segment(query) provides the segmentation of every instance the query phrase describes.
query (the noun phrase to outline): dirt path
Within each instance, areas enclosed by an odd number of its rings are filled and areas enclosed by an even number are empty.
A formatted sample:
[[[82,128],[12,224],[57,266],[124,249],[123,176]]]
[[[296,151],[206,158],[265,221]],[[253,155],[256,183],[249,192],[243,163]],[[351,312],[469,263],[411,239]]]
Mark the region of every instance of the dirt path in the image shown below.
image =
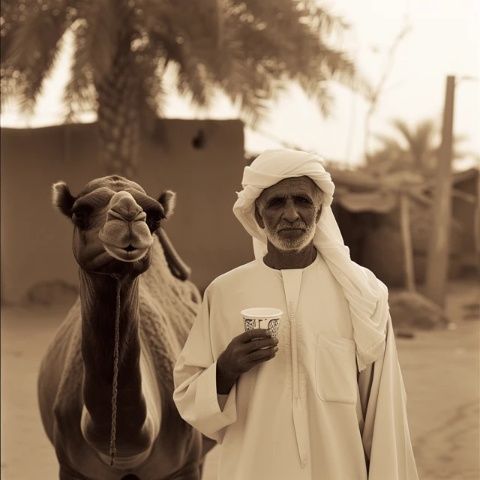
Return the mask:
[[[480,321],[478,311],[466,307],[478,304],[480,289],[473,284],[456,284],[451,286],[447,307],[449,318],[455,322],[449,330],[418,332],[414,340],[397,339],[399,355],[407,390],[409,418],[418,468],[421,480],[480,480],[480,430],[479,426],[480,372]]]
[[[466,284],[451,285],[448,303],[449,314],[456,323],[456,329],[416,333],[414,340],[398,339],[397,343],[408,396],[408,408],[415,453],[421,480],[478,480],[480,476],[479,414],[480,380],[479,334],[480,319],[465,319],[464,306],[478,301],[475,286]],[[40,308],[30,309],[9,307],[2,310],[1,357],[2,361],[1,394],[2,405],[1,478],[5,480],[49,480],[58,478],[57,467],[54,452],[43,431],[38,412],[36,394],[36,379],[40,360],[67,308]],[[218,453],[214,450],[207,461],[204,480],[213,480]]]
[[[2,480],[52,480],[58,478],[58,471],[54,451],[43,430],[40,420],[37,404],[36,382],[40,361],[66,309],[33,309],[9,308],[2,310],[1,351],[1,407],[2,430],[1,455],[2,459],[1,466]]]

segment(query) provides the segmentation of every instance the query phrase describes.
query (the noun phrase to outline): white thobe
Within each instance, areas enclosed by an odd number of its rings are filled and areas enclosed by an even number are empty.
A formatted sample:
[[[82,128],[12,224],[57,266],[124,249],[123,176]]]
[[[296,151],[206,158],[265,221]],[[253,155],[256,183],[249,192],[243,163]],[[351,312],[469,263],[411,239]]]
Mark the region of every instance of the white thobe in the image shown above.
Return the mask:
[[[233,270],[215,279],[205,292],[202,307],[176,365],[174,373],[175,386],[174,399],[181,416],[201,432],[221,443],[218,476],[219,480],[417,480],[406,415],[404,388],[396,352],[392,328],[389,320],[384,356],[358,374],[355,345],[348,306],[342,289],[319,254],[312,264],[300,271],[275,270],[256,260]],[[216,361],[233,338],[245,331],[240,311],[250,307],[276,307],[284,312],[280,322],[278,352],[272,360],[258,365],[239,378],[226,399],[216,394]],[[292,315],[292,302],[287,302],[287,296],[295,297],[295,278],[300,282],[298,306]]]

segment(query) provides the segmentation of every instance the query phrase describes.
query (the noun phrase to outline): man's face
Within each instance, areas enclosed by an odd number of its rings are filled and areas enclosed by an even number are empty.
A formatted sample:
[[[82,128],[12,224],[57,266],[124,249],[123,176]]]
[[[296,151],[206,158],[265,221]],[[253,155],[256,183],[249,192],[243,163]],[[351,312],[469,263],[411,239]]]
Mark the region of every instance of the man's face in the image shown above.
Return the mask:
[[[321,213],[321,207],[322,193],[312,180],[307,177],[296,177],[286,179],[264,190],[256,201],[255,216],[259,226],[265,230],[267,238],[273,246],[280,250],[287,251],[300,251],[310,243],[315,233],[315,228]]]

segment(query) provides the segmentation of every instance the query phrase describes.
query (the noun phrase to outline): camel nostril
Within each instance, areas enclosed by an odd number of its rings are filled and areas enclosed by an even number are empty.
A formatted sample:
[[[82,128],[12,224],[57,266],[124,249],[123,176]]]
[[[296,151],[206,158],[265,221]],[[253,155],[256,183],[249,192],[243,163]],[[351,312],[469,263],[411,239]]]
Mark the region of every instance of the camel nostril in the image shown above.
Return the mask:
[[[112,198],[109,207],[111,213],[115,216],[119,216],[123,219],[127,221],[132,221],[137,220],[141,220],[143,209],[138,205],[133,197],[127,192],[121,191],[123,192],[117,192]]]
[[[144,216],[146,219],[146,215],[141,208],[137,209],[127,210],[122,210],[115,208],[113,208],[109,211],[111,212],[120,218],[126,221],[129,221],[144,220]]]

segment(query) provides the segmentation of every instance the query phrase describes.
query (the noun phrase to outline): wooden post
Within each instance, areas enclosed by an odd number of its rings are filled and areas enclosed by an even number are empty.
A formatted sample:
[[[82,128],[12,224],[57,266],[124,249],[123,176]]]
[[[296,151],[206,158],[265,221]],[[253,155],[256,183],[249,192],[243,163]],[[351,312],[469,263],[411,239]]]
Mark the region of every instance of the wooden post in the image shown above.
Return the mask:
[[[436,182],[432,210],[433,222],[427,258],[426,283],[426,296],[438,305],[444,308],[446,292],[449,257],[449,240],[451,209],[451,172],[454,105],[455,76],[448,76],[447,78],[442,130],[442,140],[438,160]]]
[[[414,265],[410,218],[410,200],[407,193],[402,193],[400,196],[400,218],[402,238],[402,242],[404,254],[405,278],[407,291],[411,292],[415,292],[415,280]]]

